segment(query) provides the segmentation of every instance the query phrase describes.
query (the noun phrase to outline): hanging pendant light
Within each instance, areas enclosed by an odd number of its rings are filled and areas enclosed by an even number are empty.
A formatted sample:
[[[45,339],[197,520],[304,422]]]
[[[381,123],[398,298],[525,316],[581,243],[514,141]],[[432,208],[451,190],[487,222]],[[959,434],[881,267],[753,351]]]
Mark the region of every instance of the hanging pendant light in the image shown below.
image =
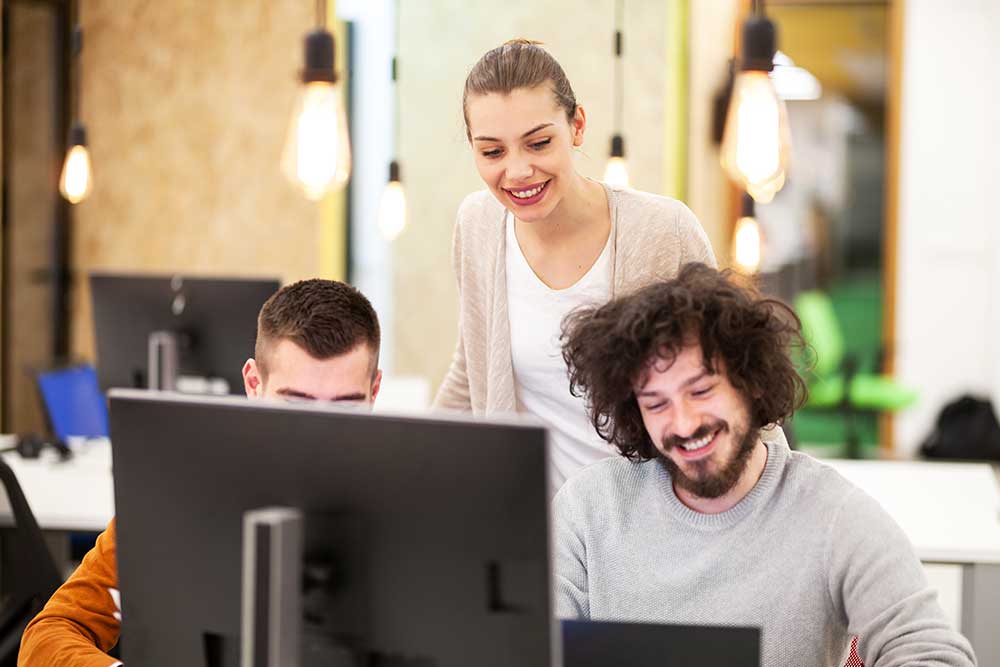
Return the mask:
[[[611,139],[611,145],[610,156],[605,169],[603,180],[610,185],[625,187],[629,187],[629,176],[627,166],[625,159],[624,140],[620,134],[614,134]]]
[[[71,51],[73,73],[71,94],[74,120],[68,134],[67,149],[59,181],[59,190],[63,197],[72,204],[80,203],[89,196],[93,188],[92,164],[87,144],[86,128],[79,119],[81,69],[79,59],[82,48],[82,29],[78,22],[73,28]]]
[[[743,25],[742,36],[741,71],[736,75],[723,136],[721,162],[730,178],[757,201],[763,203],[769,202],[784,184],[790,153],[790,135],[784,102],[777,95],[769,74],[772,70],[776,46],[776,29],[773,23],[764,16],[761,1],[756,0],[754,14]]]
[[[737,222],[734,230],[733,239],[732,257],[737,269],[745,274],[755,274],[759,271],[762,259],[763,243],[760,226],[755,214],[754,199],[745,192],[742,197],[742,205],[741,216]]]
[[[406,199],[400,176],[399,163],[394,159],[390,164],[389,179],[381,196],[378,215],[378,224],[383,237],[389,241],[396,239],[406,226]]]
[[[384,240],[393,241],[400,235],[405,228],[407,222],[405,193],[402,183],[398,157],[390,162],[388,181],[381,195],[378,214],[378,225]],[[397,54],[393,57],[391,72],[391,78],[393,91],[394,145],[394,153],[398,156],[399,152],[400,122],[398,84],[398,70],[399,14],[400,8],[397,0],[395,7],[395,28],[396,32],[394,36]]]
[[[69,145],[60,176],[59,188],[62,196],[72,204],[80,203],[89,196],[93,188],[92,167],[90,155],[86,143],[86,128],[80,123],[74,123],[69,134]]]
[[[307,34],[304,43],[304,66],[301,77],[303,86],[290,123],[282,159],[282,169],[288,179],[303,191],[308,199],[317,200],[336,189],[343,187],[349,179],[351,170],[351,153],[348,127],[342,92],[335,69],[335,44],[333,35],[326,29],[326,1],[318,0],[317,5],[317,29]]]
[[[614,114],[613,120],[615,131],[611,139],[610,155],[604,173],[604,180],[607,184],[622,187],[629,187],[629,177],[625,155],[624,138],[622,132],[622,123],[624,96],[623,91],[623,26],[624,0],[616,0],[615,11],[615,21],[616,27],[614,45]]]

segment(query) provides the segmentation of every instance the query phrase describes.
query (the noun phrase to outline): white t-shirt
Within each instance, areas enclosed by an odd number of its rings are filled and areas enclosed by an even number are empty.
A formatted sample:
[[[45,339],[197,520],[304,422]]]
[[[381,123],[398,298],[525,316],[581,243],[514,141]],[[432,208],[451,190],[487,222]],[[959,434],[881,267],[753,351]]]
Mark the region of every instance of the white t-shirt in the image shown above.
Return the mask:
[[[518,411],[535,415],[550,427],[550,481],[554,493],[569,476],[585,466],[615,453],[612,447],[597,435],[587,414],[584,399],[570,394],[568,370],[561,354],[560,336],[562,319],[571,311],[580,306],[606,303],[611,295],[610,237],[601,254],[586,274],[575,285],[557,291],[544,284],[531,269],[516,239],[513,216],[508,213],[506,219],[506,278],[513,372]]]

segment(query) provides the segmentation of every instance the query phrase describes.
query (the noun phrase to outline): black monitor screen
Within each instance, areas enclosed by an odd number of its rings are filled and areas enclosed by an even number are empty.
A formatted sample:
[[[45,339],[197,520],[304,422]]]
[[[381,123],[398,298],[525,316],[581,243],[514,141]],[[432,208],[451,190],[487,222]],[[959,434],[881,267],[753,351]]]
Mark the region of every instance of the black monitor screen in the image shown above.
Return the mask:
[[[312,405],[297,405],[224,397],[199,397],[114,390],[110,402],[117,525],[118,564],[123,606],[122,658],[127,665],[233,665],[240,641],[242,520],[246,511],[271,507],[292,507],[305,514],[305,567],[303,606],[304,665],[427,667],[517,667],[549,665],[551,624],[545,428],[522,422],[474,422],[470,419],[405,417]]]
[[[191,278],[179,276],[154,276],[91,274],[90,279],[95,330],[98,373],[101,389],[106,392],[110,387],[145,388],[149,379],[148,361],[149,339],[154,332],[170,332],[177,335],[178,374],[216,381],[207,387],[218,387],[218,379],[225,380],[225,393],[239,394],[243,392],[240,370],[247,358],[253,356],[258,312],[263,304],[281,285],[274,279]]]
[[[602,621],[566,620],[562,622],[563,646],[563,664],[567,667],[716,667],[760,667],[760,629],[752,627],[697,625],[675,625]]]

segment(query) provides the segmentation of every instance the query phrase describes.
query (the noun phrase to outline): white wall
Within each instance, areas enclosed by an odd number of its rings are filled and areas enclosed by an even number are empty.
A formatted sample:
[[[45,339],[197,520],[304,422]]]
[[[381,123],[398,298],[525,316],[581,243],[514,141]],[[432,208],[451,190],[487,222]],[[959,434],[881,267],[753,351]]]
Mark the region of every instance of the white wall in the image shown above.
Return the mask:
[[[351,115],[354,120],[352,130],[353,143],[352,208],[350,215],[353,284],[369,298],[378,315],[382,332],[380,367],[388,374],[394,371],[394,355],[395,317],[392,272],[392,255],[390,244],[381,237],[376,222],[380,198],[388,177],[388,165],[393,156],[395,93],[391,79],[391,64],[395,49],[395,6],[392,0],[338,0],[336,10],[340,19],[353,22],[354,30],[352,72],[354,80]]]
[[[900,455],[913,452],[930,429],[941,406],[964,391],[991,397],[1000,407],[1000,237],[998,207],[997,158],[1000,154],[998,102],[996,64],[1000,59],[996,35],[1000,27],[1000,3],[995,0],[906,0],[904,7],[897,284],[896,367],[898,379],[921,389],[920,405],[896,416],[895,445]]]
[[[995,65],[1000,61],[1000,44],[997,40],[997,35],[1000,30],[1000,3],[995,0],[982,0],[989,8],[987,33],[991,39],[992,51],[989,62],[995,66],[987,71],[992,75],[986,88],[985,112],[989,115],[985,129],[989,154],[985,157],[989,160],[980,165],[984,173],[993,175],[994,179],[1000,172],[996,161],[1000,155],[1000,127],[998,127],[998,116],[1000,108],[1000,89],[997,85],[1000,79],[997,75]],[[994,180],[987,191],[993,203],[991,213],[987,218],[992,235],[989,244],[992,251],[989,260],[994,272],[991,313],[987,337],[994,342],[994,358],[992,368],[992,394],[994,409],[1000,413],[1000,277],[1000,231],[997,227],[998,221],[998,202],[1000,202],[998,187]],[[987,70],[987,66],[983,64],[983,69]]]

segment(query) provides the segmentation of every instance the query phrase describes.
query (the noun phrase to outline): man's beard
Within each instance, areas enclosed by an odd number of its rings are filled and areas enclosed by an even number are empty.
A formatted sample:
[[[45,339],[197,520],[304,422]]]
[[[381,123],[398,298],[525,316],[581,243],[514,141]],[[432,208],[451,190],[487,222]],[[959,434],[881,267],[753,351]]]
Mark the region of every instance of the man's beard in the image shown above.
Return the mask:
[[[696,468],[700,474],[694,477],[688,475],[669,457],[661,454],[660,458],[669,473],[674,484],[700,498],[712,499],[722,496],[734,487],[747,467],[757,441],[757,428],[748,427],[741,432],[732,430],[726,421],[720,420],[712,424],[702,425],[688,438],[668,437],[663,444],[663,450],[668,451],[684,442],[700,439],[718,430],[717,438],[727,434],[735,438],[738,445],[731,459],[723,465],[721,470],[713,474],[707,471],[714,454],[704,459],[690,462],[686,465]]]

